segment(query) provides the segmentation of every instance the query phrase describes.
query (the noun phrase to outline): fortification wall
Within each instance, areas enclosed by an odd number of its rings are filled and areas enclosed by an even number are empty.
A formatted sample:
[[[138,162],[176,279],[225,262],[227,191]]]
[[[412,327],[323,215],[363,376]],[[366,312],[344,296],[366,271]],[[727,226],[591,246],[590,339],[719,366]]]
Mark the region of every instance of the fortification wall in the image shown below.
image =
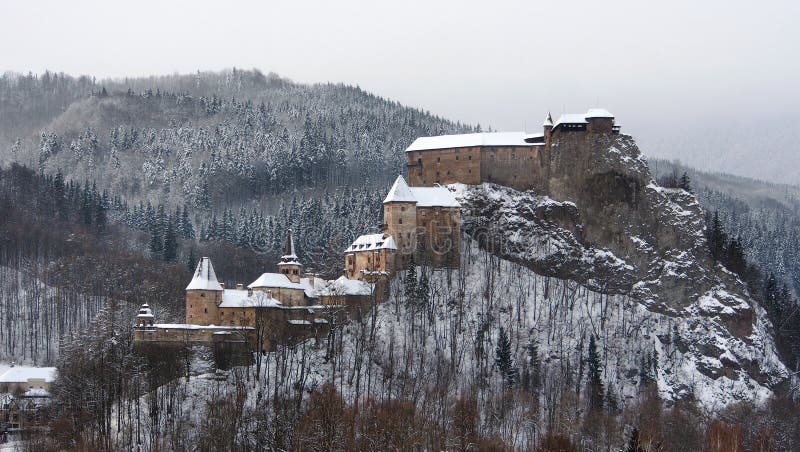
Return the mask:
[[[417,208],[417,239],[419,246],[417,262],[424,263],[440,267],[457,267],[460,262],[460,252],[459,248],[460,234],[460,208],[448,208],[435,207],[431,208]]]
[[[460,182],[467,184],[479,184],[481,180],[481,147],[466,147],[458,148],[406,152],[408,171],[408,182],[410,186],[432,186],[436,183],[445,184]]]
[[[475,185],[485,182],[492,182],[522,190],[535,189],[546,192],[549,166],[549,160],[546,147],[542,145],[530,146],[494,146],[470,147],[412,151],[406,153],[409,186],[432,186],[437,183],[443,184],[460,183]]]

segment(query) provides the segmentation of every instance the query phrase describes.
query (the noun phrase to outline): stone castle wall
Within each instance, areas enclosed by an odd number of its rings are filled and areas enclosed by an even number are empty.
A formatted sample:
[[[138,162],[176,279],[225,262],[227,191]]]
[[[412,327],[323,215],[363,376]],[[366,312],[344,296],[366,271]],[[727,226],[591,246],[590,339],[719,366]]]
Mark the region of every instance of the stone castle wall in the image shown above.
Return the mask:
[[[409,186],[432,186],[437,183],[444,185],[458,182],[471,185],[475,185],[485,182],[492,182],[522,190],[535,189],[545,191],[549,158],[546,153],[545,146],[539,145],[528,146],[503,146],[469,147],[414,151],[406,152]]]
[[[191,290],[186,292],[186,322],[191,324],[204,325],[218,324],[219,320],[218,306],[221,301],[222,291]]]
[[[345,276],[349,279],[359,279],[362,270],[393,273],[395,269],[395,251],[387,249],[380,249],[377,253],[374,251],[360,251],[350,252],[346,254],[345,263]]]

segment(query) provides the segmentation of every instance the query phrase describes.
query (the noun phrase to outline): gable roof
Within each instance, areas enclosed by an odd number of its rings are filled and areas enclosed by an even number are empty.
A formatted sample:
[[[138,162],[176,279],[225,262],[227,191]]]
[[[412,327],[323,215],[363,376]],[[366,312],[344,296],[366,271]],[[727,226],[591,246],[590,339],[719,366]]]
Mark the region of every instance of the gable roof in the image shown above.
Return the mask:
[[[397,250],[397,246],[392,236],[386,237],[381,233],[374,234],[367,234],[359,236],[345,251],[349,252],[366,251],[384,249]]]
[[[413,195],[417,202],[417,207],[444,207],[455,208],[460,207],[460,203],[456,199],[454,193],[444,186],[437,186],[433,187],[409,187]]]
[[[198,264],[197,268],[190,283],[186,288],[186,290],[201,290],[222,291],[223,289],[217,280],[213,267],[209,258],[207,257],[203,257]]]
[[[401,174],[396,180],[383,203],[398,202],[403,202],[416,203],[417,207],[449,207],[456,208],[460,206],[454,195],[450,190],[443,186],[427,187],[409,187]]]
[[[482,133],[431,136],[427,137],[418,137],[406,150],[406,152],[424,150],[484,146],[531,146],[524,141],[525,132],[486,132]]]
[[[277,273],[264,273],[247,287],[250,288],[277,288],[298,289],[302,290],[303,286],[298,283],[292,282],[285,274]]]
[[[281,305],[280,301],[268,296],[266,293],[259,291],[253,291],[233,289],[225,289],[222,295],[222,301],[219,306],[221,308],[237,308],[260,307],[275,307]]]

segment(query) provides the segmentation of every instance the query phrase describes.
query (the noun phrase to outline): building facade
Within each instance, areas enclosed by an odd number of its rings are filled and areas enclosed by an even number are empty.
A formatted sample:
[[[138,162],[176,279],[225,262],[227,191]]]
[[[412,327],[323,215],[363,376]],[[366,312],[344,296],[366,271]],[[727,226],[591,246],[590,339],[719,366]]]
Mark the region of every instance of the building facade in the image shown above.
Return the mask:
[[[410,187],[402,176],[398,176],[383,203],[384,209],[384,222],[385,234],[393,239],[396,246],[395,269],[401,269],[413,258],[416,262],[439,267],[458,267],[460,260],[460,205],[455,196],[448,188],[439,185],[431,187]]]
[[[409,185],[413,187],[444,185],[454,183],[473,185],[489,182],[507,186],[520,190],[532,189],[542,193],[548,193],[554,164],[557,164],[559,143],[565,138],[575,142],[589,142],[592,136],[618,134],[620,129],[612,114],[603,109],[590,109],[584,114],[563,114],[554,123],[549,113],[544,121],[542,133],[527,134],[523,132],[500,132],[447,135],[417,138],[406,150],[406,161]]]

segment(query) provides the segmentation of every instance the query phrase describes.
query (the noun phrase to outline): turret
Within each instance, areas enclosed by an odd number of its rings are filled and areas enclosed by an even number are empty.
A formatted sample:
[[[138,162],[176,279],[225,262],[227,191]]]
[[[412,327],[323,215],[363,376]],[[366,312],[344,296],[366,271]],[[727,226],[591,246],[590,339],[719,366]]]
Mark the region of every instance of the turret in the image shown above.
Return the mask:
[[[207,325],[218,324],[218,308],[222,298],[223,288],[217,280],[212,264],[208,257],[203,257],[199,262],[191,282],[186,288],[186,323],[190,324]]]
[[[291,228],[288,232],[286,240],[284,244],[284,252],[279,263],[277,265],[279,273],[286,275],[292,282],[299,283],[302,273],[303,266],[300,262],[298,257],[296,254]]]
[[[135,326],[142,328],[152,327],[154,323],[154,317],[150,308],[148,304],[144,303],[141,307],[137,314],[136,319]]]
[[[545,143],[549,141],[552,129],[553,129],[553,122],[552,117],[550,112],[549,111],[545,120],[544,119],[543,127],[543,131]]]

